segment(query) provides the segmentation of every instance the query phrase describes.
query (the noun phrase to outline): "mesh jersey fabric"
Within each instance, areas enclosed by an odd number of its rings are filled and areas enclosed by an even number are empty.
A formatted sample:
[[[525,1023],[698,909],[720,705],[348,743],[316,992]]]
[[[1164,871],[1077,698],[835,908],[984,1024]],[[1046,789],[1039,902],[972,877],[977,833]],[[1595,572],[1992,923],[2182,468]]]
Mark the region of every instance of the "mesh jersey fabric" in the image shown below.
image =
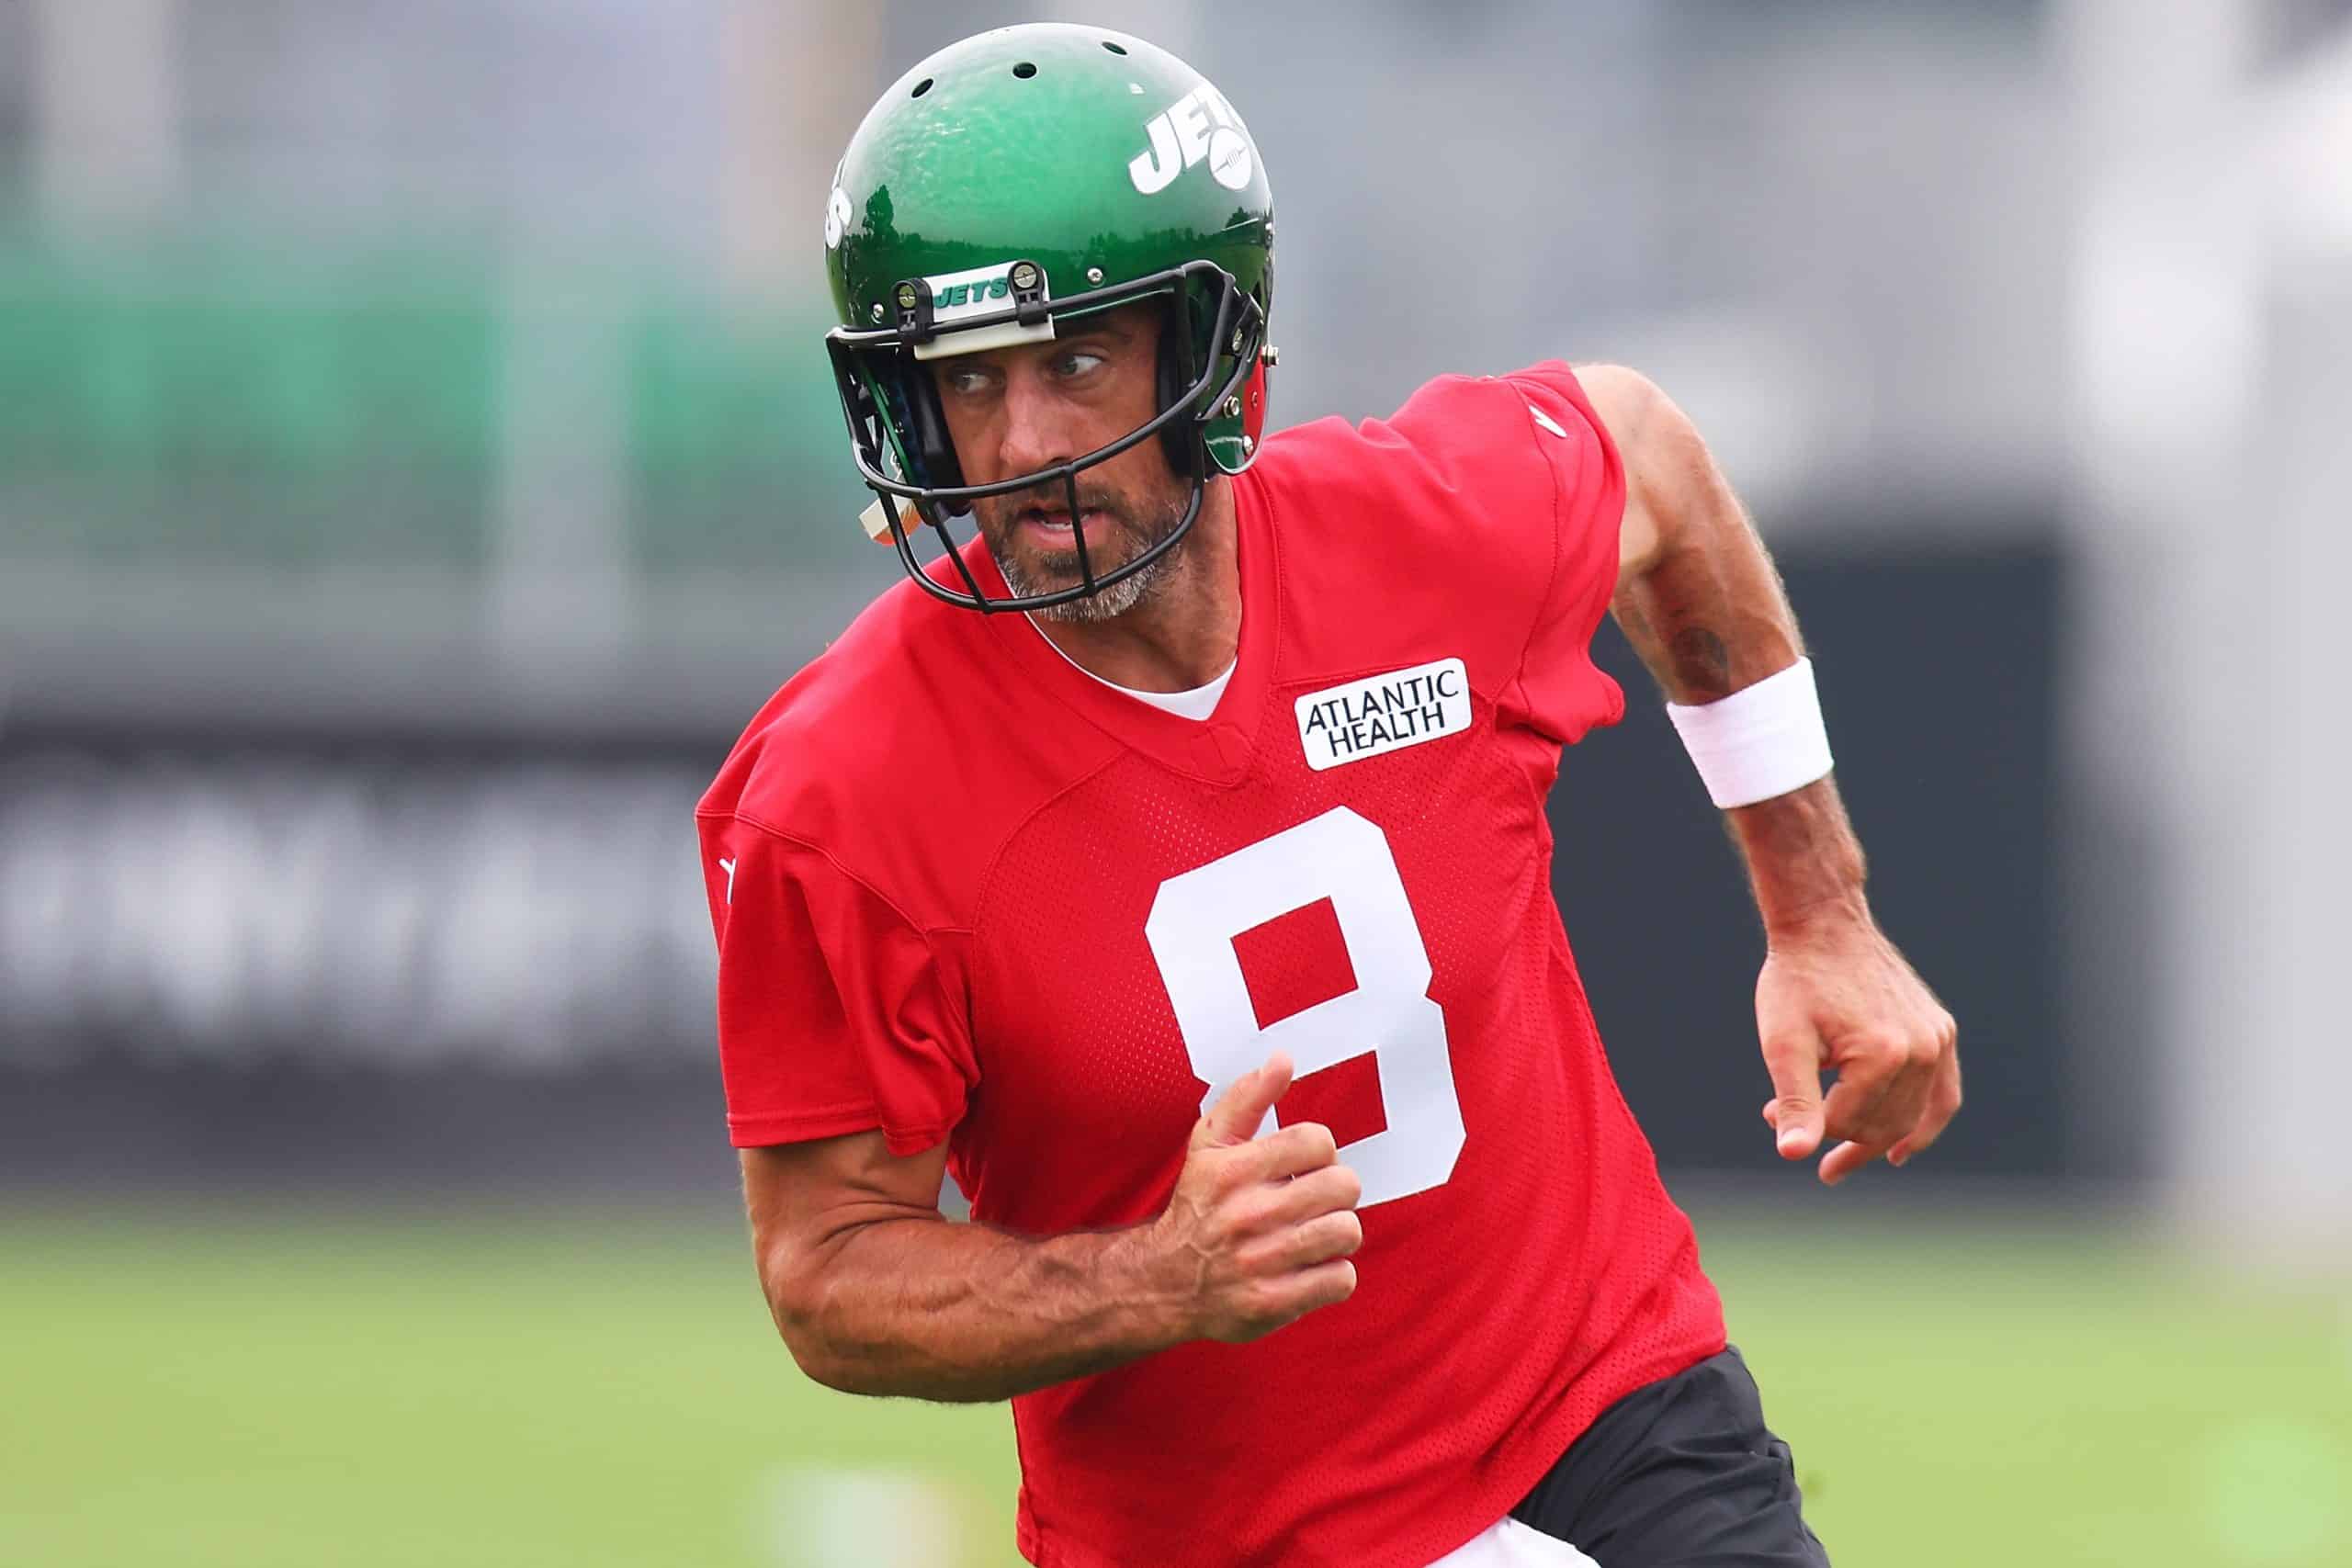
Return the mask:
[[[1691,1236],[1611,1077],[1549,887],[1552,840],[1543,807],[1566,744],[1622,716],[1623,695],[1588,655],[1613,584],[1623,476],[1568,367],[1553,362],[1501,378],[1441,378],[1385,423],[1324,421],[1276,434],[1235,485],[1245,612],[1234,677],[1205,724],[1143,706],[1072,669],[1014,616],[983,617],[894,588],[758,715],[699,809],[706,875],[720,949],[719,1034],[731,1137],[746,1145],[879,1129],[900,1154],[939,1143],[978,1220],[1032,1235],[1139,1223],[1165,1205],[1203,1100],[1281,1043],[1302,1070],[1278,1114],[1328,1120],[1368,1179],[1357,1295],[1247,1346],[1194,1342],[1013,1401],[1023,1472],[1019,1545],[1040,1568],[1229,1563],[1420,1568],[1500,1519],[1609,1403],[1723,1348],[1723,1317]],[[1459,659],[1467,697],[1408,744],[1310,768],[1299,716],[1333,691]]]

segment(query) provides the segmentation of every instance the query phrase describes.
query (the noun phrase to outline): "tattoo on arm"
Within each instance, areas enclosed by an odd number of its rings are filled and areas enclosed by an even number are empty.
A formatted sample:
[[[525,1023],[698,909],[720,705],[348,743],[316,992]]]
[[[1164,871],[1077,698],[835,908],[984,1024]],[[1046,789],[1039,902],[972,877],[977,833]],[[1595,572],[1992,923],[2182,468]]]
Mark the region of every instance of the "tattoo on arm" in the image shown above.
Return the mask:
[[[1675,633],[1671,649],[1675,674],[1686,689],[1716,697],[1730,693],[1730,654],[1724,638],[1705,626],[1690,626]]]
[[[1686,544],[1664,555],[1647,573],[1622,584],[1611,604],[1631,645],[1669,700],[1691,705],[1717,700],[1793,662],[1803,648],[1776,573],[1745,517],[1728,501],[1712,518],[1689,526]]]

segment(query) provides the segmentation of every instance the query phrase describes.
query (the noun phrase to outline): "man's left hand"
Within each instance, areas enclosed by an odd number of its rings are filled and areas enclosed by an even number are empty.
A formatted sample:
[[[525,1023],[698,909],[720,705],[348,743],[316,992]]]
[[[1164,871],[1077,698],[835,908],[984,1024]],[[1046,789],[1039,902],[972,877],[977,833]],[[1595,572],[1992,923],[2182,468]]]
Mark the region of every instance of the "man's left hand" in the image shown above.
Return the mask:
[[[1776,1095],[1762,1110],[1784,1159],[1808,1158],[1828,1140],[1838,1140],[1819,1163],[1820,1179],[1832,1186],[1883,1154],[1897,1168],[1935,1141],[1962,1103],[1956,1021],[1867,914],[1772,940],[1758,983],[1757,1011],[1762,1051]],[[1825,1070],[1837,1076],[1825,1099],[1820,1084]]]

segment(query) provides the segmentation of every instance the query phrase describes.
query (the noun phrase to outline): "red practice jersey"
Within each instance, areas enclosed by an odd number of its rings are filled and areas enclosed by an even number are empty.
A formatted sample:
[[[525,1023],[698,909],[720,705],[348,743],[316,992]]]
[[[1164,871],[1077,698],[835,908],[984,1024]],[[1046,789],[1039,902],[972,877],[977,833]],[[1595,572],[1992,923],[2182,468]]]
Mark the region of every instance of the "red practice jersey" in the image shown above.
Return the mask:
[[[1023,1472],[1020,1548],[1043,1568],[1209,1564],[1419,1568],[1499,1520],[1609,1403],[1723,1348],[1720,1305],[1607,1066],[1551,893],[1546,801],[1565,744],[1622,716],[1623,695],[1588,652],[1614,583],[1623,479],[1616,456],[1567,367],[1553,362],[1505,378],[1437,379],[1386,422],[1323,421],[1275,435],[1234,485],[1244,607],[1237,666],[1212,717],[1198,722],[1139,703],[1067,663],[1025,617],[949,607],[902,582],[759,713],[699,809],[705,870],[720,952],[718,1027],[731,1135],[742,1146],[880,1130],[900,1155],[947,1142],[949,1168],[980,1222],[1035,1235],[1143,1223],[1164,1208],[1204,1104],[1279,1047],[1299,1073],[1276,1118],[1326,1122],[1363,1181],[1358,1292],[1250,1345],[1194,1342],[1013,1401]],[[1003,584],[977,542],[966,558],[992,593]]]

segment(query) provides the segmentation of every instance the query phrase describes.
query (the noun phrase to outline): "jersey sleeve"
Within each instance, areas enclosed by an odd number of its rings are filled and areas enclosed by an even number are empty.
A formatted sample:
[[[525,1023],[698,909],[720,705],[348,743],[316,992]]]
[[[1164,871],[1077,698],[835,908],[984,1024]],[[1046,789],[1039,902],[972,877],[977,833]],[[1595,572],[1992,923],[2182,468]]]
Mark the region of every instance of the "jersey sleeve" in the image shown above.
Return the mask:
[[[701,820],[704,868],[718,949],[718,1027],[730,1141],[738,1147],[796,1142],[879,1129],[895,1155],[910,1155],[942,1142],[959,1121],[978,1076],[952,949],[911,923],[889,901],[819,849],[729,816]]]
[[[1531,627],[1520,670],[1497,704],[1498,722],[1529,728],[1562,744],[1573,743],[1594,728],[1615,724],[1624,712],[1623,690],[1591,659],[1591,642],[1615,588],[1625,486],[1620,457],[1569,367],[1555,359],[1501,378],[1526,404],[1534,458],[1547,468],[1553,504],[1553,557],[1549,581]]]

